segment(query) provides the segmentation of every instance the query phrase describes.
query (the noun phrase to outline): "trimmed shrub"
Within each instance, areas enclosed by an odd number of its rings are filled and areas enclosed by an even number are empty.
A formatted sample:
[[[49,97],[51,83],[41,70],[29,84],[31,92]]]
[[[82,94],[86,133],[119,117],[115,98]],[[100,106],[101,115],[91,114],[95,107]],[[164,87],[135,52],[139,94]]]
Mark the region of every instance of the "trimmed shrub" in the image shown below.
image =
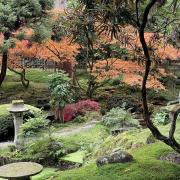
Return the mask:
[[[100,106],[99,103],[88,99],[89,100],[84,100],[80,101],[77,103],[66,105],[64,111],[64,119],[66,122],[69,121],[73,120],[76,117],[80,115],[84,115],[87,111],[98,111],[100,110]]]
[[[103,124],[108,127],[113,129],[114,128],[132,127],[138,127],[139,125],[139,124],[138,120],[133,117],[130,113],[121,108],[114,108],[109,111],[111,112],[108,112],[104,117],[103,115],[102,121],[103,119]]]

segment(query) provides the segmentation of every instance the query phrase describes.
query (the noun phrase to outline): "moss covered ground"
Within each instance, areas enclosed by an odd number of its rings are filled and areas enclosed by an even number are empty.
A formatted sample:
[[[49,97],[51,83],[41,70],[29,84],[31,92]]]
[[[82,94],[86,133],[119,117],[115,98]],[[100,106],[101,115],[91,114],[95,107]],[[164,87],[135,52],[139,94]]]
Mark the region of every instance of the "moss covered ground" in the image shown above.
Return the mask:
[[[34,177],[33,180],[55,179],[56,180],[119,180],[180,180],[180,165],[176,165],[171,163],[159,160],[160,156],[173,151],[172,149],[163,143],[158,141],[153,144],[146,144],[146,140],[150,133],[148,129],[143,129],[130,132],[126,132],[117,136],[105,135],[103,141],[93,145],[93,148],[83,167],[71,170],[63,171],[59,171],[56,169],[45,169],[43,173],[39,175]],[[134,160],[132,163],[122,164],[107,165],[103,167],[97,167],[95,162],[96,158],[101,156],[107,154],[111,153],[113,149],[125,149],[134,156]],[[91,141],[90,133],[96,133],[98,128],[100,131],[100,126],[98,125],[92,131],[84,133],[81,137],[81,135],[72,137],[73,141],[78,142],[82,138],[88,145]],[[176,137],[180,142],[180,121],[178,121],[177,126],[177,130]],[[166,126],[160,126],[161,131],[166,134],[168,131],[168,125]],[[92,139],[98,134],[92,134]],[[64,138],[64,141],[70,142],[68,139]]]

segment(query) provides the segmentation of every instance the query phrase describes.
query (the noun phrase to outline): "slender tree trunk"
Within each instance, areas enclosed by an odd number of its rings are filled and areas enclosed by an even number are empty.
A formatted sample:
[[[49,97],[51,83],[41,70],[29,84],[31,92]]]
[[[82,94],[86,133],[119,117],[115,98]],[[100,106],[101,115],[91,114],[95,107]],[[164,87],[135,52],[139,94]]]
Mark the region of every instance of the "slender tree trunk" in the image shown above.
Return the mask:
[[[8,65],[8,50],[4,52],[3,51],[2,58],[1,68],[0,77],[0,86],[1,86],[6,76],[7,69]],[[10,33],[4,33],[4,40],[8,40],[10,37]]]
[[[8,57],[8,52],[4,52],[2,56],[1,72],[0,75],[0,86],[1,86],[6,76],[7,69]]]
[[[139,32],[140,41],[144,52],[145,60],[146,58],[145,65],[145,71],[143,79],[142,88],[142,95],[143,111],[144,119],[148,127],[154,136],[154,137],[168,145],[173,148],[176,152],[180,153],[180,144],[174,139],[175,127],[176,127],[175,125],[177,116],[175,116],[173,122],[172,121],[172,126],[170,130],[170,134],[169,137],[164,136],[159,130],[153,123],[151,119],[149,114],[149,110],[147,100],[147,93],[146,86],[147,82],[151,67],[151,60],[147,44],[145,39],[144,32],[146,25],[148,21],[148,15],[151,9],[156,2],[156,0],[151,0],[149,4],[147,6],[144,12],[142,25],[140,25]]]
[[[59,110],[60,110],[59,113],[59,118],[62,123],[64,123],[64,108],[60,107]]]
[[[59,107],[55,108],[55,120],[60,122],[63,123],[64,123],[64,107],[58,106]]]

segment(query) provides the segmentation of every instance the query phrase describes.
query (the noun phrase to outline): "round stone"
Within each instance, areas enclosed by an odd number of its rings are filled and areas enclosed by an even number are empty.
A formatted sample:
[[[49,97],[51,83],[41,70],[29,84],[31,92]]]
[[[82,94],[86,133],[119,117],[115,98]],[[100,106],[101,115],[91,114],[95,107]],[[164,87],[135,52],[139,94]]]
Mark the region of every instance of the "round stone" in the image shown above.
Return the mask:
[[[5,165],[0,167],[0,177],[3,178],[20,178],[33,176],[40,173],[43,169],[43,166],[39,164],[31,162],[19,162],[17,163],[13,163]]]

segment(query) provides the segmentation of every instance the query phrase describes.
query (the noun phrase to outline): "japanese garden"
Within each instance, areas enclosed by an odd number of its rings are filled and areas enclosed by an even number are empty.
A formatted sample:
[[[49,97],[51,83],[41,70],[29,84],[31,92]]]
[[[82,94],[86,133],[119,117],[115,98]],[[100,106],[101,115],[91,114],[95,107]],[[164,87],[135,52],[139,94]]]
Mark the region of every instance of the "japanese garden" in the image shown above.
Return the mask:
[[[42,180],[180,180],[180,2],[176,0],[31,0],[0,0],[0,180],[10,179],[17,180],[23,179]]]

